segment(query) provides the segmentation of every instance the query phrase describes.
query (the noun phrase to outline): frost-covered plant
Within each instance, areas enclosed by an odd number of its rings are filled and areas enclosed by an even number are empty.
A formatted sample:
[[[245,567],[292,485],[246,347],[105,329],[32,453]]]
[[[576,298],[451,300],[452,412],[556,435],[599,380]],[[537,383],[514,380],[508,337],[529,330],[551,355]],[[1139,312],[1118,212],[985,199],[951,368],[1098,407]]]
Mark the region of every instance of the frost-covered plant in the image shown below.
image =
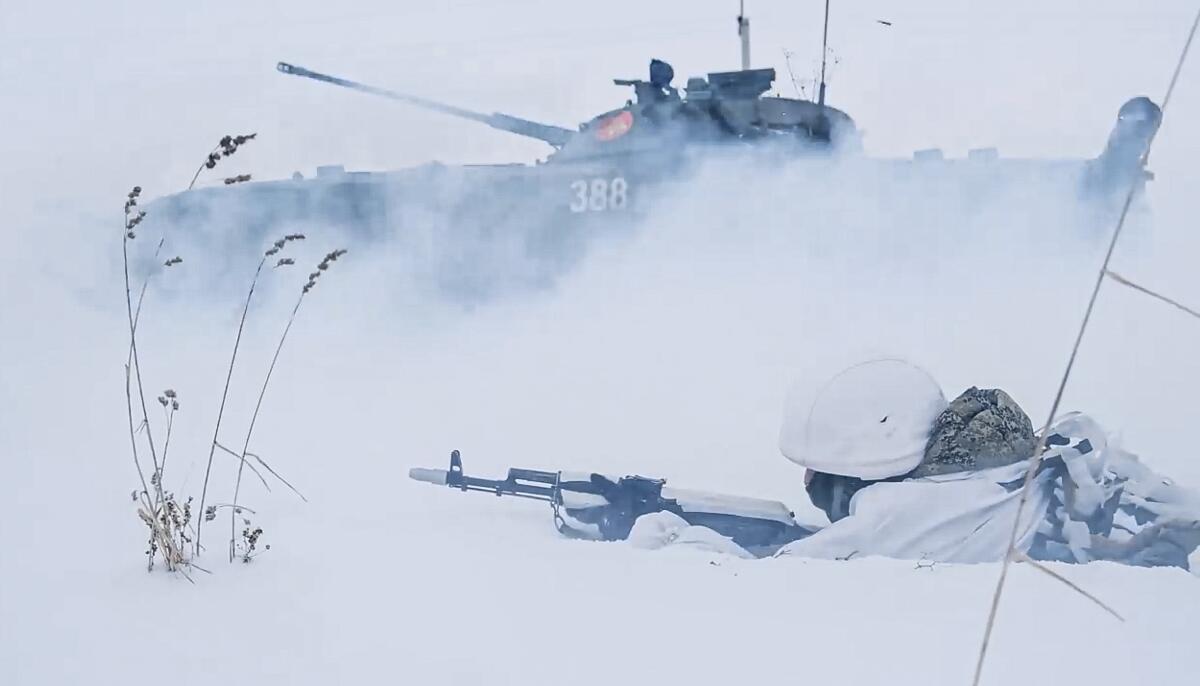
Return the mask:
[[[142,487],[140,492],[134,491],[135,499],[142,501],[137,513],[149,529],[148,569],[152,569],[157,555],[161,555],[168,569],[174,571],[185,563],[185,558],[175,545],[175,533],[170,527],[170,518],[164,516],[166,498],[162,486],[162,468],[156,448],[146,403],[137,346],[136,328],[137,322],[134,311],[129,268],[129,244],[136,239],[138,227],[147,214],[138,208],[138,203],[142,190],[140,186],[135,186],[127,195],[124,205],[124,216],[122,242],[125,294],[129,335],[129,352],[125,369],[125,382],[127,415],[132,454]],[[138,447],[137,434],[140,430],[144,433],[152,467],[148,481]],[[140,420],[135,409],[133,388],[136,383]]]
[[[231,520],[252,510],[238,503],[242,476],[247,467],[269,492],[270,486],[255,463],[304,499],[303,495],[249,447],[253,429],[274,368],[303,298],[314,287],[316,276],[310,275],[293,309],[266,374],[241,452],[234,452],[219,443],[220,429],[247,317],[257,285],[268,260],[274,260],[274,269],[295,264],[293,258],[276,256],[290,244],[306,237],[296,232],[273,242],[263,253],[248,290],[228,367],[199,505],[200,515],[193,524],[192,496],[182,500],[164,488],[165,473],[175,419],[181,408],[178,392],[168,387],[155,398],[161,407],[164,432],[161,448],[156,441],[143,382],[138,346],[138,324],[152,275],[184,263],[180,255],[158,262],[166,239],[161,237],[153,253],[153,264],[162,265],[146,274],[135,302],[130,273],[130,252],[146,214],[139,206],[142,187],[134,187],[125,198],[122,249],[129,343],[125,381],[127,417],[132,454],[141,487],[132,492],[139,518],[148,527],[147,568],[151,571],[159,560],[170,571],[180,572],[190,580],[187,569],[202,569],[193,562],[203,549],[199,538],[204,523],[215,520],[219,508],[231,509]],[[240,460],[233,503],[207,504],[206,499],[213,458],[217,448]],[[270,546],[260,547],[261,527],[251,527],[249,518],[242,518],[246,526],[238,543],[231,532],[230,555],[248,562]],[[219,160],[232,155],[256,134],[223,137],[195,174],[189,188],[193,187],[202,170],[214,168]],[[321,260],[316,275],[324,271],[346,251],[337,249]],[[224,179],[227,185],[251,180],[247,173]]]
[[[244,563],[248,563],[263,552],[270,550],[270,544],[264,544],[262,551],[257,548],[259,540],[263,533],[263,528],[254,525],[250,518],[243,518],[243,528],[240,541],[235,544],[231,540],[231,556],[240,559]],[[235,509],[235,514],[239,511]]]

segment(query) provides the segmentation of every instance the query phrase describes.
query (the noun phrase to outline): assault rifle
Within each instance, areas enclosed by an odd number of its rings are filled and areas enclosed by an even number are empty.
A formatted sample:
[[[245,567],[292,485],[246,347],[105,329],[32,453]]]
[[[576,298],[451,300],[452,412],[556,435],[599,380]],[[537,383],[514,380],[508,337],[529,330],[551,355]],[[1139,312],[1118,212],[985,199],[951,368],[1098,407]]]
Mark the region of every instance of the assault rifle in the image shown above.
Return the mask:
[[[596,473],[555,472],[516,468],[509,469],[506,478],[497,480],[469,476],[464,473],[460,453],[456,450],[451,453],[449,469],[412,468],[408,474],[412,479],[465,491],[477,491],[545,501],[550,503],[557,531],[570,537],[610,541],[627,539],[638,516],[661,511],[672,512],[693,525],[710,528],[757,555],[769,554],[782,545],[809,535],[813,531],[796,523],[792,512],[781,502],[665,487],[665,480],[636,476],[614,478]]]

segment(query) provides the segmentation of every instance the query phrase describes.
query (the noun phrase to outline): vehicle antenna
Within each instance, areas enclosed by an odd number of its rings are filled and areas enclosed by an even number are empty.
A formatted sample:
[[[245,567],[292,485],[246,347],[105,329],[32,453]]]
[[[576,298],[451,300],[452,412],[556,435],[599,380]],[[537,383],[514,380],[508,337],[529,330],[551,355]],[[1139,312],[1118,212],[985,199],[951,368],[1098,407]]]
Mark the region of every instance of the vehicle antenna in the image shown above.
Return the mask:
[[[741,69],[746,70],[750,69],[750,25],[749,20],[744,13],[744,0],[740,0],[739,5],[739,14],[737,18],[738,26],[738,34],[740,39],[741,51]]]
[[[804,88],[797,81],[790,60],[793,54],[793,53],[785,48],[782,50],[786,66],[788,70],[790,79],[795,90],[798,96],[807,97]]]
[[[826,0],[825,5],[824,23],[822,47],[821,76],[818,97],[818,104],[823,107],[825,103],[826,87],[825,76],[828,51],[827,46],[829,19],[830,0]]]

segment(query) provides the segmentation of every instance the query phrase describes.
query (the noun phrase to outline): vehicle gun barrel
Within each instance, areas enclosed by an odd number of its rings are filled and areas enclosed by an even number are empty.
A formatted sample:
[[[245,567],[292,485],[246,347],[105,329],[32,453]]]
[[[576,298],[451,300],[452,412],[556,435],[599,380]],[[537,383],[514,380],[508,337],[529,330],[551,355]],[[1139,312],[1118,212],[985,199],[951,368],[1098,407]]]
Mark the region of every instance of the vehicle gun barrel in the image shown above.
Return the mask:
[[[1146,97],[1136,97],[1128,101],[1120,108],[1117,120],[1102,153],[1089,163],[1085,183],[1088,189],[1104,193],[1125,192],[1132,182],[1140,188],[1153,175],[1145,170],[1147,151],[1161,124],[1162,112],[1159,106]]]
[[[540,123],[501,113],[481,113],[428,99],[373,86],[314,71],[284,62],[279,62],[276,69],[282,73],[316,80],[405,103],[416,107],[482,123],[496,129],[543,141],[555,147],[560,147],[566,143],[577,133],[573,130],[553,125]]]

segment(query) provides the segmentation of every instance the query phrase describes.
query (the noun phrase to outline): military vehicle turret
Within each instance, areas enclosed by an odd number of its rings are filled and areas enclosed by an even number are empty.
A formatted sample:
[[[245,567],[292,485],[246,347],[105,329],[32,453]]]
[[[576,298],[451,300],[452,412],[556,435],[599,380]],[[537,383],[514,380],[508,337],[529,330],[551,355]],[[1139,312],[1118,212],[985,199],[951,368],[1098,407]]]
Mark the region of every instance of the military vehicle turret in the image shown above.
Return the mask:
[[[871,160],[863,157],[859,131],[850,116],[826,103],[823,78],[817,102],[768,94],[776,77],[774,69],[749,69],[748,20],[738,17],[743,42],[743,69],[689,78],[681,90],[674,85],[674,70],[665,60],[651,60],[647,79],[615,79],[614,84],[633,88],[633,97],[621,106],[598,115],[572,129],[499,113],[487,114],[322,73],[280,61],[276,68],[283,74],[315,80],[483,124],[505,132],[543,141],[549,148],[546,158],[533,164],[448,166],[435,163],[398,171],[349,173],[339,166],[318,168],[316,177],[197,189],[166,198],[158,202],[157,213],[164,220],[200,231],[209,226],[235,226],[259,240],[291,228],[337,227],[363,237],[400,237],[406,249],[424,251],[420,265],[438,286],[468,300],[483,295],[517,263],[523,280],[551,281],[597,236],[628,231],[671,184],[684,183],[697,164],[722,157],[721,152],[759,156],[776,164],[796,160],[854,160],[860,164],[885,164],[889,170],[912,168],[954,175],[970,167],[976,184],[980,169],[1041,169],[1078,176],[1080,196],[1102,204],[1145,180],[1144,153],[1161,120],[1160,108],[1144,97],[1126,102],[1103,152],[1093,160],[1000,160],[993,150],[972,151],[966,160],[945,160],[937,150],[915,153],[912,160]]]
[[[857,133],[850,117],[840,110],[810,101],[765,95],[772,87],[777,74],[771,68],[709,73],[706,78],[689,78],[683,94],[673,86],[674,70],[667,62],[654,58],[650,63],[648,80],[614,79],[616,85],[632,87],[636,96],[622,107],[599,115],[573,130],[500,113],[485,114],[312,71],[283,62],[276,66],[281,73],[304,77],[395,100],[421,108],[486,124],[492,128],[543,141],[554,148],[546,163],[562,163],[647,153],[671,156],[695,145],[785,143],[819,146],[857,144]]]

